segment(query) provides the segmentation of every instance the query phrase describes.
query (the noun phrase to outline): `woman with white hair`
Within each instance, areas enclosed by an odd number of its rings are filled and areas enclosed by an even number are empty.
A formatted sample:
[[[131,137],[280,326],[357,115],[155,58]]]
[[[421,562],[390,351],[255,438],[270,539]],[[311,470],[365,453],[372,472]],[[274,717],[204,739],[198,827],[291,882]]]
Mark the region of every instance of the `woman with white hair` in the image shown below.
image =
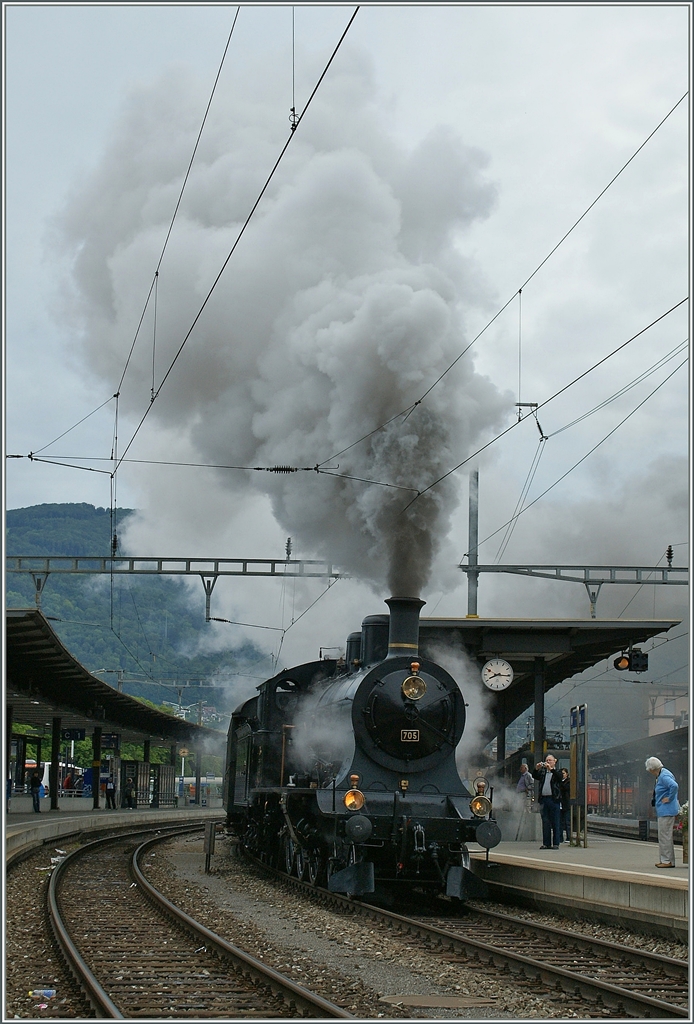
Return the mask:
[[[652,803],[655,807],[657,816],[659,851],[660,861],[655,866],[659,868],[672,868],[676,867],[673,834],[675,818],[679,812],[678,795],[678,785],[672,773],[664,767],[661,760],[656,757],[649,757],[645,763],[646,770],[656,778]]]

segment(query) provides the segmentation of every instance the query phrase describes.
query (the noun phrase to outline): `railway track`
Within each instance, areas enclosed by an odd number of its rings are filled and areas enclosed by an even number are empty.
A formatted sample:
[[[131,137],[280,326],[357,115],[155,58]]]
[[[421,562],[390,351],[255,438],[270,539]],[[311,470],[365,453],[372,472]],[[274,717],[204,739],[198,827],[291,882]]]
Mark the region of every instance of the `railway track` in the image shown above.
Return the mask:
[[[351,899],[316,887],[254,859],[257,866],[304,892],[329,903],[347,913],[365,915],[383,927],[417,936],[430,952],[437,952],[449,963],[480,963],[511,972],[516,979],[525,978],[550,990],[562,990],[565,994],[563,1006],[578,1010],[581,1016],[601,1016],[669,1019],[688,1018],[688,962],[609,942],[573,932],[478,908],[458,914],[417,913],[413,916],[404,916],[363,900]],[[452,904],[443,902],[442,908],[449,908]]]
[[[639,825],[637,821],[632,824],[604,821],[594,822],[588,821],[588,832],[593,835],[632,840],[638,842],[648,842],[658,844],[657,821],[652,819],[649,823],[650,827],[647,840],[639,836]],[[676,831],[673,838],[675,845],[682,846],[682,835]]]
[[[62,952],[98,1017],[111,1019],[160,1018],[238,1018],[283,1019],[291,1017],[352,1018],[351,1014],[299,985],[202,926],[172,904],[147,881],[137,861],[165,838],[195,829],[161,832],[143,843],[143,831],[91,842],[64,859],[53,873],[48,893],[51,925]]]

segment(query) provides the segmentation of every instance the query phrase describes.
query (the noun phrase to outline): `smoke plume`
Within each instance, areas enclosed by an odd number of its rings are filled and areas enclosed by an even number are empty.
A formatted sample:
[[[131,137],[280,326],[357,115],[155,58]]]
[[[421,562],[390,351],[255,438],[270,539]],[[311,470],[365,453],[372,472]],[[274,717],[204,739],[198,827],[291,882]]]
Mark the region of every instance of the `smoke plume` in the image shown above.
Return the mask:
[[[493,730],[491,710],[493,699],[491,693],[482,685],[478,666],[460,650],[444,643],[434,643],[427,652],[427,656],[443,667],[457,683],[466,705],[465,730],[456,749],[456,765],[462,778],[467,777],[471,765],[475,762],[488,742]]]
[[[231,502],[251,487],[270,496],[275,520],[307,550],[395,595],[419,596],[459,498],[453,477],[403,509],[414,495],[465,457],[500,422],[510,402],[465,358],[408,417],[380,426],[417,401],[468,342],[462,308],[489,301],[473,265],[461,255],[455,243],[474,220],[488,216],[496,199],[493,186],[484,178],[486,156],[441,127],[406,150],[375,111],[373,74],[359,52],[345,50],[325,83],[156,403],[130,455],[147,459],[158,426],[201,462],[235,466],[322,467],[333,474],[240,472],[222,474]],[[203,87],[179,70],[135,91],[128,99],[99,163],[74,189],[55,225],[54,240],[70,267],[63,313],[79,336],[90,367],[110,385],[118,382],[155,268],[205,104]],[[150,305],[121,393],[121,411],[135,422],[141,418],[224,260],[286,136],[271,96],[267,61],[252,98],[233,90],[215,99],[158,279],[156,334]]]

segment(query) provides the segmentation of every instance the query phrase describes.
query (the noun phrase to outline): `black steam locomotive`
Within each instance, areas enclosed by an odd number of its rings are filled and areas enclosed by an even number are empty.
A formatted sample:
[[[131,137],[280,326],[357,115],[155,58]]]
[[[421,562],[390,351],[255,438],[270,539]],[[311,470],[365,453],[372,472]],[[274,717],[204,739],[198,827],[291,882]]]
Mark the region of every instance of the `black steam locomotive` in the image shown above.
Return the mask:
[[[423,601],[406,598],[389,598],[390,616],[368,616],[360,632],[349,635],[345,660],[321,660],[285,670],[259,685],[258,694],[234,711],[228,735],[226,789],[227,822],[245,847],[266,861],[315,884],[327,883],[329,890],[357,895],[372,892],[381,884],[399,881],[430,886],[460,899],[484,895],[484,886],[470,870],[467,843],[474,840],[489,850],[500,842],[500,830],[491,816],[491,802],[484,794],[471,792],[456,770],[455,750],[465,728],[465,702],[456,681],[439,665],[418,655],[419,614]]]

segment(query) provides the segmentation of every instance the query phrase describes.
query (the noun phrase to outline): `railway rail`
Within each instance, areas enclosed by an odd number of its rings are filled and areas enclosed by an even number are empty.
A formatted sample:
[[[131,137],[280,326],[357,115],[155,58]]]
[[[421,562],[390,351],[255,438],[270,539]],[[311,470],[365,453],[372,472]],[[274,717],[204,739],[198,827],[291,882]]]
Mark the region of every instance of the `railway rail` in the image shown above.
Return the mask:
[[[630,947],[477,907],[461,916],[443,916],[451,904],[441,900],[441,915],[423,914],[405,916],[368,902],[329,892],[252,858],[261,869],[347,913],[365,915],[381,926],[417,936],[431,953],[437,950],[449,962],[478,962],[511,971],[516,977],[525,977],[552,990],[561,989],[566,993],[566,1006],[575,1008],[582,1015],[667,1019],[688,1018],[688,962]],[[603,1006],[608,1013],[586,1013],[586,1006],[591,1005],[598,1010]]]
[[[593,834],[597,837],[602,836],[631,840],[639,842],[649,842],[657,844],[658,840],[657,829],[657,821],[652,819],[649,823],[650,826],[646,840],[639,833],[639,824],[636,820],[631,824],[623,822],[614,822],[604,821],[592,822],[588,820],[588,832]],[[675,832],[673,839],[675,845],[682,845],[681,833]]]
[[[351,1014],[301,986],[199,924],[163,896],[146,879],[138,862],[164,839],[197,830],[191,827],[161,832],[143,843],[144,830],[90,842],[65,858],[53,872],[48,892],[50,921],[60,949],[98,1017],[107,1019],[162,1018],[286,1018],[291,1017],[352,1018]]]

